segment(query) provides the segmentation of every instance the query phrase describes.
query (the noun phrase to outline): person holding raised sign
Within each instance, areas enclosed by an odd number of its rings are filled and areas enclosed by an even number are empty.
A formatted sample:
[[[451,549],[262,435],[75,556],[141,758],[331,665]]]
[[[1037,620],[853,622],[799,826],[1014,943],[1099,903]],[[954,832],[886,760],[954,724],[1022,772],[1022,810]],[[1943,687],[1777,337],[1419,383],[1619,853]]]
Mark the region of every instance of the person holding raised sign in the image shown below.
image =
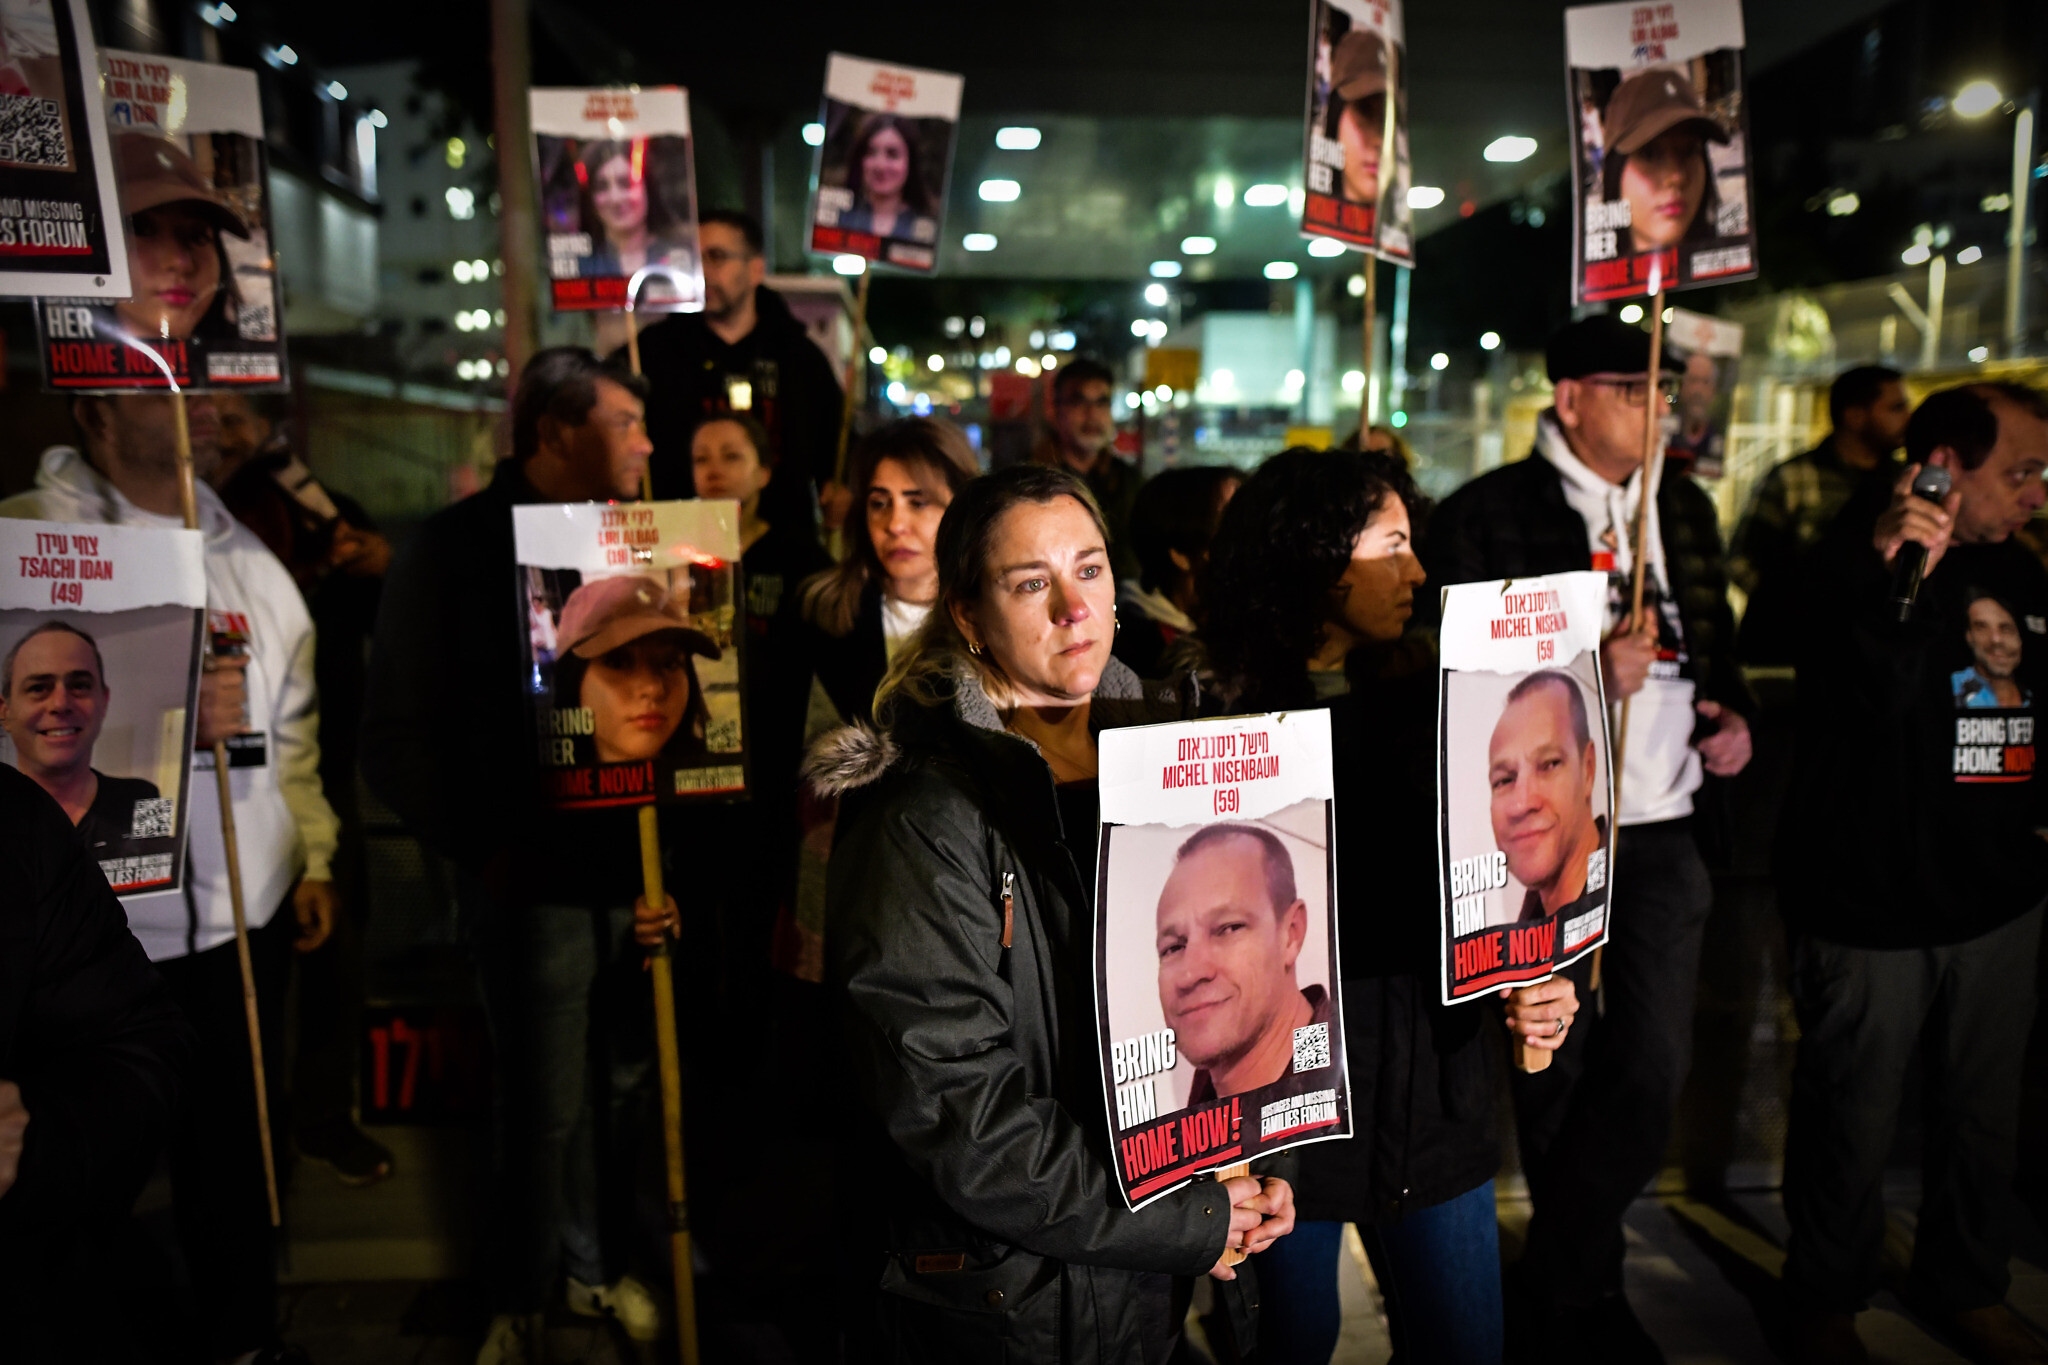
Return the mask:
[[[1427,1362],[1498,1362],[1502,1334],[1493,1179],[1500,1160],[1493,1099],[1500,1079],[1482,1023],[1488,1010],[1437,1004],[1436,809],[1415,793],[1435,790],[1436,669],[1401,641],[1423,576],[1410,535],[1423,498],[1400,460],[1380,454],[1295,448],[1267,460],[1233,497],[1211,551],[1204,640],[1226,714],[1328,707],[1334,763],[1345,1039],[1356,1139],[1304,1147],[1299,1156],[1300,1223],[1293,1234],[1256,1260],[1261,1288],[1260,1359],[1286,1365],[1328,1362],[1342,1326],[1336,1274],[1344,1222],[1356,1222],[1384,1293],[1395,1351]],[[1573,981],[1561,977],[1505,994],[1507,1023],[1534,1049],[1559,1049],[1579,1005]]]
[[[1232,1279],[1230,1249],[1262,1250],[1293,1227],[1293,1193],[1284,1180],[1195,1181],[1130,1212],[1118,1195],[1102,1098],[1088,1064],[1097,1037],[1089,990],[1095,873],[1097,731],[1117,725],[1181,719],[1193,708],[1186,688],[1141,682],[1109,653],[1116,622],[1103,519],[1085,485],[1069,472],[1022,464],[967,484],[946,511],[937,542],[939,607],[891,666],[875,709],[881,729],[848,728],[824,739],[806,762],[812,784],[846,799],[829,891],[828,978],[842,996],[849,1077],[863,1112],[846,1136],[851,1164],[864,1171],[844,1213],[879,1254],[859,1264],[855,1338],[907,1361],[952,1361],[1002,1345],[1019,1359],[1067,1362],[1166,1361],[1177,1342],[1195,1275]]]
[[[1546,354],[1555,402],[1540,418],[1533,456],[1482,476],[1446,499],[1431,521],[1427,560],[1432,582],[1455,585],[1602,568],[1610,573],[1602,667],[1609,707],[1632,697],[1622,763],[1601,1014],[1572,1032],[1547,1071],[1513,1077],[1523,1160],[1535,1206],[1519,1277],[1528,1315],[1509,1314],[1549,1348],[1617,1362],[1663,1359],[1622,1296],[1623,1213],[1659,1167],[1690,1057],[1693,1003],[1711,890],[1692,817],[1705,776],[1732,777],[1749,761],[1749,694],[1733,655],[1733,630],[1714,504],[1691,479],[1644,471],[1646,404],[1669,405],[1669,390],[1649,391],[1650,336],[1603,315],[1572,323],[1553,335]],[[1642,619],[1631,619],[1628,574],[1638,549],[1647,556]],[[1591,991],[1591,958],[1565,969],[1585,994]],[[1631,540],[1640,512],[1645,530],[1641,548]]]

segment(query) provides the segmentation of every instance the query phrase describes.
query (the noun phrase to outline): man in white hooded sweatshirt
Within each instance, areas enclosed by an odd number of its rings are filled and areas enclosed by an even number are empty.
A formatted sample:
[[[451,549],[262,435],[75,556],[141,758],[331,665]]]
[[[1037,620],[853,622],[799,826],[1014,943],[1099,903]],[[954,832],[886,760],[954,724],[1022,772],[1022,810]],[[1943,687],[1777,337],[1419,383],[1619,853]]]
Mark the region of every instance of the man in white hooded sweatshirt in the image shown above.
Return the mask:
[[[319,779],[313,625],[289,572],[253,532],[235,520],[203,478],[219,457],[217,413],[210,396],[187,399],[200,528],[203,532],[212,653],[200,688],[197,767],[190,789],[188,880],[183,892],[124,900],[132,928],[199,1036],[180,1124],[170,1155],[176,1221],[195,1286],[202,1348],[212,1360],[250,1362],[277,1352],[274,1255],[257,1140],[254,1092],[211,747],[216,738],[229,742],[232,803],[272,1102],[279,1098],[280,1025],[291,945],[309,952],[327,938],[336,908],[329,870],[339,828]],[[74,409],[84,448],[54,447],[43,454],[33,489],[0,503],[0,516],[62,522],[181,527],[172,401],[166,394],[80,398]]]

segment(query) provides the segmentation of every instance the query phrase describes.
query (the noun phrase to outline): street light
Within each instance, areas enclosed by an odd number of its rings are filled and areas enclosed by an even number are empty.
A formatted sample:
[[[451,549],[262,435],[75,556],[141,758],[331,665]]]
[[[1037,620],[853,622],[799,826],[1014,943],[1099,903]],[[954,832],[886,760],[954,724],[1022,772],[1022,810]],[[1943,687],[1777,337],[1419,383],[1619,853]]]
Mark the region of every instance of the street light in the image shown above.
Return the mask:
[[[2011,223],[2008,240],[2006,306],[2006,353],[2016,357],[2023,347],[2025,328],[2024,301],[2027,200],[2032,169],[2034,128],[2039,91],[2031,91],[2019,100],[2014,122],[2010,196]],[[1953,98],[1952,107],[1959,116],[1974,118],[1988,114],[2007,103],[2002,93],[1989,80],[1977,79],[1966,83]]]

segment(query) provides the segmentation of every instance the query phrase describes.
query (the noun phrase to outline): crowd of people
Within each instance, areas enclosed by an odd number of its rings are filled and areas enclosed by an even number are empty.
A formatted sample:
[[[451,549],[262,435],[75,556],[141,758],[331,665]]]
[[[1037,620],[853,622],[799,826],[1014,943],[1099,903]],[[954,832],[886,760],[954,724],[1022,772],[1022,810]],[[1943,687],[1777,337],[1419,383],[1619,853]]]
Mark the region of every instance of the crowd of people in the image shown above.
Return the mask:
[[[1752,757],[1750,665],[1796,667],[1798,738],[1777,850],[1799,1038],[1785,1174],[1787,1344],[1801,1362],[1865,1360],[1854,1317],[1877,1289],[1886,1158],[1921,1039],[1932,1100],[1913,1278],[1922,1303],[1986,1361],[2044,1359],[2006,1300],[2021,1080],[2048,879],[2030,710],[2047,657],[2048,569],[2016,535],[2048,500],[2048,397],[2010,381],[1959,385],[1909,407],[1899,374],[1861,367],[1835,382],[1828,441],[1771,472],[1725,553],[1711,499],[1690,476],[1644,460],[1644,420],[1672,401],[1643,329],[1595,316],[1555,333],[1534,450],[1430,505],[1394,432],[1371,427],[1339,449],[1285,449],[1254,467],[1140,468],[1114,448],[1113,371],[1079,358],[1049,376],[1044,438],[1025,461],[986,473],[960,428],[916,417],[864,430],[833,480],[841,389],[764,277],[758,226],[723,210],[702,217],[707,308],[645,330],[642,369],[569,346],[532,357],[509,405],[510,450],[485,489],[430,516],[395,553],[360,507],[320,488],[249,399],[193,396],[189,411],[214,649],[200,686],[198,742],[265,736],[232,785],[252,957],[279,1145],[365,1183],[393,1167],[348,1106],[367,902],[357,777],[449,868],[492,1034],[495,1105],[481,1271],[492,1305],[478,1365],[539,1361],[545,1313],[560,1304],[650,1342],[674,1324],[648,1219],[655,1057],[646,951],[677,936],[684,1067],[697,1271],[738,1287],[795,1264],[834,1308],[783,1328],[785,1352],[847,1361],[1188,1361],[1191,1303],[1215,1359],[1322,1365],[1337,1349],[1343,1228],[1358,1228],[1403,1362],[1662,1361],[1627,1296],[1623,1215],[1661,1169],[1689,1062],[1718,811]],[[286,1361],[215,786],[194,782],[189,895],[179,914],[126,916],[78,841],[96,796],[54,739],[0,774],[11,838],[0,866],[0,1017],[0,1293],[67,1358],[121,1359],[121,1315],[74,1316],[97,1247],[164,1152],[190,1289],[174,1359]],[[1128,1209],[1117,1191],[1097,1066],[1093,998],[1098,736],[1118,725],[1314,708],[1330,713],[1345,1041],[1354,1132]],[[1546,982],[1457,1007],[1440,1004],[1435,789],[1439,587],[1592,569],[1609,572],[1604,699],[1625,715],[1608,945]],[[739,504],[748,799],[660,809],[668,898],[647,902],[632,811],[554,809],[539,798],[513,555],[515,506],[638,498],[653,493]],[[0,515],[146,526],[181,525],[171,401],[135,395],[77,401],[78,446],[54,448]],[[8,654],[0,724],[35,711],[67,735],[103,702],[104,672],[82,634]],[[1566,759],[1528,765],[1511,818],[1541,835],[1593,773]],[[1587,751],[1592,718],[1574,689],[1513,698],[1558,755]],[[1494,1200],[1510,1131],[1534,1208],[1522,1254],[1504,1269]],[[298,1062],[284,1071],[284,988],[298,954]],[[616,645],[563,612],[561,655]],[[1899,607],[1894,563],[1925,553],[1918,599]],[[1542,1070],[1511,1069],[1507,1042],[1550,1056]],[[1942,500],[1913,491],[1924,469],[1947,473]]]

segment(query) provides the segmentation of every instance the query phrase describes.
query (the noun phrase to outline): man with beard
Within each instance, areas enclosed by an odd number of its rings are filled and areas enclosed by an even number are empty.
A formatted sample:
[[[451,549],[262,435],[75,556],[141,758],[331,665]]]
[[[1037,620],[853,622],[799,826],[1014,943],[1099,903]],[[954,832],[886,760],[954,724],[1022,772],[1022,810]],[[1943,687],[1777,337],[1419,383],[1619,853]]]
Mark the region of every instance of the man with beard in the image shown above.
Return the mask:
[[[1546,670],[1528,675],[1511,690],[1489,746],[1490,813],[1495,840],[1512,874],[1528,891],[1517,920],[1526,923],[1561,915],[1569,919],[1588,890],[1598,890],[1589,874],[1589,860],[1604,842],[1605,822],[1594,816],[1592,802],[1597,765],[1586,705],[1579,686],[1567,673]]]

